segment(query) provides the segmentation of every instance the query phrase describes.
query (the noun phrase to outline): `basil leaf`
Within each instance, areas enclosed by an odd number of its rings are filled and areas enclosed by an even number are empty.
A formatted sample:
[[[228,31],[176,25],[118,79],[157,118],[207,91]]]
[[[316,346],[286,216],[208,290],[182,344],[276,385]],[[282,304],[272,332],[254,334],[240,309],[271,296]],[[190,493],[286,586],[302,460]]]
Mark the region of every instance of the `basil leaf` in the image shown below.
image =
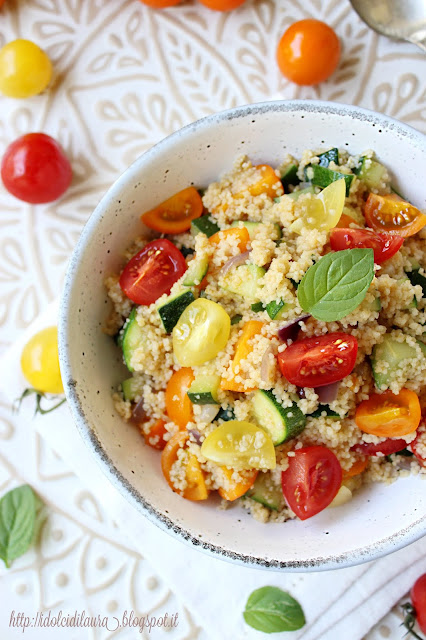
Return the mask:
[[[5,566],[9,568],[12,561],[25,553],[33,541],[35,529],[36,507],[37,507],[36,498],[34,493],[29,485],[23,485],[10,491],[3,496],[0,501],[0,558],[5,562]]]
[[[305,625],[305,617],[302,609],[299,603],[288,593],[277,587],[269,586],[265,586],[252,592],[247,601],[243,615],[246,623],[255,629],[267,633],[298,630]]]
[[[355,310],[363,300],[374,277],[374,254],[372,249],[360,249],[356,248],[330,253],[326,255],[308,269],[301,281],[297,291],[298,300],[303,310],[309,313],[316,319],[327,322],[338,320]]]

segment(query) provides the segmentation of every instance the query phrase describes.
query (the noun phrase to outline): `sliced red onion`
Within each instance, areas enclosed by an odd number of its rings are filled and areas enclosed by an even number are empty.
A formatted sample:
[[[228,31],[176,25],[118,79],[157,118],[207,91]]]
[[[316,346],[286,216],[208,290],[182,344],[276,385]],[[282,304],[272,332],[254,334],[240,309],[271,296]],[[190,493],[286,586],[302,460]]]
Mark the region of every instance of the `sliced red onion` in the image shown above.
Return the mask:
[[[297,335],[300,329],[300,325],[299,323],[309,318],[311,314],[304,314],[304,315],[294,319],[284,324],[282,328],[278,332],[278,336],[282,341],[286,341],[291,339],[293,342],[297,337]]]
[[[144,411],[143,402],[143,398],[141,398],[138,403],[134,406],[132,410],[132,414],[129,421],[137,425],[141,425],[143,422],[147,420],[147,415],[145,409]]]
[[[216,404],[207,404],[201,405],[201,409],[198,415],[199,421],[209,424],[214,420],[220,409],[220,405]]]
[[[196,429],[189,429],[188,432],[189,433],[192,435],[196,442],[196,443],[200,445],[201,443],[201,433]]]
[[[326,385],[321,386],[314,389],[316,394],[318,395],[319,402],[322,404],[329,404],[335,400],[337,396],[338,390],[340,385],[340,381]]]
[[[262,357],[260,373],[260,377],[263,382],[269,382],[274,366],[274,359],[269,358],[272,353],[273,355],[273,350],[272,346],[269,346],[264,353],[263,357]]]
[[[235,268],[242,265],[246,263],[246,262],[249,257],[250,251],[245,252],[240,254],[229,259],[220,270],[220,273],[223,277],[231,268]]]

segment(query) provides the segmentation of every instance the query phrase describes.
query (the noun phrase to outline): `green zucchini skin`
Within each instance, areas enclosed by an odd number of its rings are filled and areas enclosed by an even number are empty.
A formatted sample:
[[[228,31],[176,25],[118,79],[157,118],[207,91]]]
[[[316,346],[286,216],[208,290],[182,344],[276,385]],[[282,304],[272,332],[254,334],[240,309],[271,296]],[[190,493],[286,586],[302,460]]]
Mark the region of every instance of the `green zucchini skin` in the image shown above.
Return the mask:
[[[219,404],[218,393],[220,382],[220,376],[216,375],[202,375],[195,378],[187,392],[189,398],[193,404]]]
[[[219,226],[212,220],[210,215],[206,215],[192,220],[191,225],[191,231],[192,235],[202,232],[209,238],[220,230]]]
[[[346,188],[346,196],[348,196],[350,187],[355,175],[342,173],[338,171],[334,171],[326,167],[318,165],[308,165],[305,169],[305,176],[306,180],[314,185],[324,188],[328,186],[333,182],[342,178],[345,180]]]
[[[302,432],[306,424],[306,417],[295,402],[291,407],[284,407],[279,403],[271,390],[264,390],[258,389],[253,396],[253,410],[257,423],[270,435],[275,446],[294,438]]]
[[[194,294],[190,291],[186,291],[169,299],[157,309],[162,321],[164,328],[167,333],[171,333],[178,321],[185,308],[195,300]]]
[[[121,345],[124,361],[129,371],[133,372],[134,370],[131,365],[131,360],[134,350],[145,343],[145,338],[143,330],[139,325],[136,319],[137,307],[134,307],[122,330]]]

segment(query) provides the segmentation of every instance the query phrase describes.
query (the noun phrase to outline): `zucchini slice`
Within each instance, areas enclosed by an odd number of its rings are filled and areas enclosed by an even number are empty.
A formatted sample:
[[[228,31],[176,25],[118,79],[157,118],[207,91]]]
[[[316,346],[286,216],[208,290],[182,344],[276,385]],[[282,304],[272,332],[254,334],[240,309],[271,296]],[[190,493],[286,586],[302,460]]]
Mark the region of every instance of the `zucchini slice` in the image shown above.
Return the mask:
[[[338,420],[340,419],[340,415],[331,409],[329,405],[325,404],[319,404],[317,409],[311,414],[310,413],[310,417],[322,417],[323,413],[327,414],[326,415],[325,417],[333,419]]]
[[[219,226],[213,221],[209,215],[205,215],[195,219],[191,223],[191,234],[194,236],[201,232],[205,234],[208,237],[210,237],[220,230]]]
[[[164,328],[167,333],[171,333],[178,321],[185,308],[195,300],[195,298],[192,291],[186,291],[183,293],[177,294],[177,295],[167,299],[165,303],[158,308],[158,312],[161,318]]]
[[[348,196],[350,187],[355,175],[342,173],[338,171],[334,171],[326,167],[318,165],[308,165],[305,169],[305,176],[306,180],[314,185],[324,188],[328,186],[333,182],[342,178],[345,180],[346,188],[346,196]]]
[[[271,475],[267,473],[259,473],[254,484],[247,492],[245,496],[250,498],[272,510],[277,511],[281,509],[284,503],[283,495],[281,486],[275,485],[272,481]]]
[[[130,364],[133,353],[138,348],[146,344],[145,336],[143,330],[138,324],[136,319],[137,307],[134,307],[123,329],[121,344],[122,348],[124,361],[129,371],[133,372],[134,370]]]
[[[339,163],[339,153],[337,148],[331,148],[331,149],[318,155],[319,162],[319,166],[325,167],[329,167],[330,162],[334,162],[337,166]]]
[[[220,376],[216,375],[198,375],[192,383],[187,393],[189,398],[193,404],[219,404],[218,397],[218,393],[220,382]]]
[[[140,395],[139,382],[136,378],[132,377],[121,382],[121,387],[123,394],[124,400],[129,401],[134,401],[137,395]]]
[[[419,272],[419,269],[414,269],[410,272],[407,272],[406,274],[410,281],[413,285],[420,285],[422,288],[423,293],[423,297],[426,297],[426,277]]]
[[[270,435],[274,445],[276,446],[295,437],[303,431],[306,423],[306,417],[295,403],[290,407],[284,407],[279,403],[271,390],[262,390],[258,389],[254,394],[252,403],[254,415],[259,425]]]
[[[393,380],[397,377],[402,362],[406,360],[411,360],[417,357],[417,350],[412,346],[405,342],[400,342],[393,338],[391,334],[385,334],[383,341],[374,347],[371,358],[371,363],[375,384],[378,389],[388,388]],[[426,346],[417,339],[417,343],[425,356]],[[388,365],[385,371],[380,371],[379,362],[384,362]]]
[[[194,286],[199,285],[208,271],[209,265],[209,261],[207,257],[198,260],[196,259],[190,262],[186,273],[183,282],[183,286]]]
[[[297,175],[298,170],[298,166],[295,164],[291,164],[284,170],[281,176],[281,181],[283,185],[285,191],[289,185],[296,186],[301,182]]]
[[[224,409],[221,407],[217,415],[216,416],[215,421],[219,420],[220,419],[223,421],[231,421],[236,419],[235,413],[231,407],[228,407]]]
[[[285,310],[288,310],[289,306],[283,299],[279,301],[272,301],[266,305],[266,310],[270,318],[274,320],[279,320],[282,316]]]
[[[364,182],[369,189],[378,189],[382,188],[384,180],[387,175],[387,169],[381,164],[365,156],[360,159],[360,163],[354,171],[358,176],[359,179]]]
[[[259,292],[259,284],[258,282],[266,273],[265,269],[254,264],[250,264],[246,265],[241,265],[235,269],[231,269],[221,280],[219,284],[223,289],[241,296],[250,302],[254,303],[259,301],[258,290]]]

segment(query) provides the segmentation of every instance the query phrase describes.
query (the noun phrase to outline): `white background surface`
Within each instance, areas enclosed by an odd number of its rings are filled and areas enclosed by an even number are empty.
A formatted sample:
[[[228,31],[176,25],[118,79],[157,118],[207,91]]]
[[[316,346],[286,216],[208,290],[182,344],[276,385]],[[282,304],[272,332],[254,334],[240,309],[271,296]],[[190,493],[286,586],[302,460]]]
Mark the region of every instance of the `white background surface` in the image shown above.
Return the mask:
[[[321,98],[356,104],[389,114],[426,132],[426,56],[410,44],[392,42],[375,34],[360,21],[346,0],[249,0],[238,10],[227,14],[211,12],[194,1],[167,10],[154,11],[133,0],[8,0],[0,15],[0,45],[19,37],[33,39],[49,53],[55,66],[54,86],[45,94],[22,102],[0,97],[0,153],[17,136],[30,131],[44,131],[60,139],[73,164],[74,178],[72,187],[62,200],[51,205],[34,207],[15,200],[0,187],[0,354],[59,292],[66,264],[82,226],[102,194],[131,161],[160,138],[201,116],[236,105],[275,98]],[[30,481],[50,507],[39,553],[32,551],[14,563],[12,571],[1,570],[0,594],[1,610],[85,609],[117,616],[130,608],[158,614],[179,611],[180,626],[164,638],[203,638],[204,633],[170,588],[155,572],[155,558],[142,558],[116,529],[104,505],[50,448],[29,419],[24,431],[11,413],[7,397],[0,406],[0,493],[24,481]],[[287,24],[307,16],[323,19],[335,28],[343,43],[342,64],[332,79],[316,88],[298,88],[280,76],[275,61],[275,47]],[[402,637],[398,616],[392,613],[368,638]],[[141,637],[136,631],[110,635],[91,630],[74,638]],[[13,630],[1,628],[1,639],[19,637]],[[24,634],[36,639],[47,637],[45,631]]]

